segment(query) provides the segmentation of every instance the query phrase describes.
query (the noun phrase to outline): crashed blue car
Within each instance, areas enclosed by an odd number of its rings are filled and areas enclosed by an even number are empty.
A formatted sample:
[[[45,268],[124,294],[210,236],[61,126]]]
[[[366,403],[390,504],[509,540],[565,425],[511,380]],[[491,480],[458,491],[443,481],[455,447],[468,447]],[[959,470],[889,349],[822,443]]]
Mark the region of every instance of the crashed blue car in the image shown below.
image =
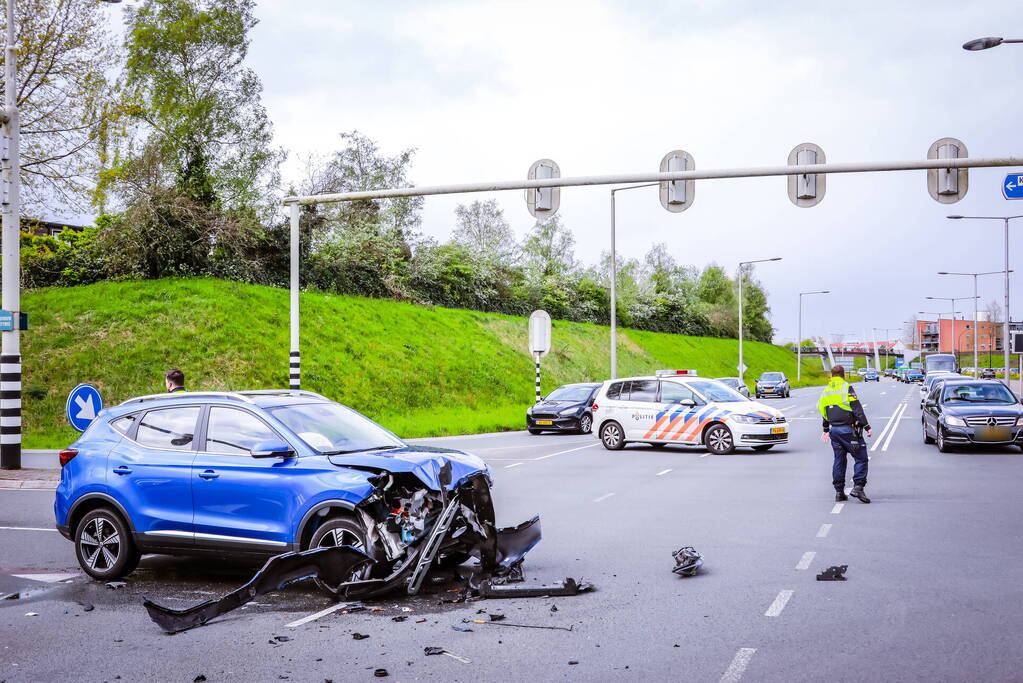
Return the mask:
[[[75,544],[76,556],[86,574],[105,581],[131,573],[144,553],[156,553],[270,560],[262,570],[268,582],[277,586],[299,578],[314,578],[334,595],[366,597],[397,589],[416,593],[430,567],[455,566],[475,556],[485,573],[509,571],[541,537],[538,517],[509,529],[497,529],[490,492],[491,472],[483,460],[461,451],[410,445],[357,412],[307,391],[248,391],[244,392],[182,392],[139,397],[102,411],[74,444],[60,452],[61,475],[54,506],[57,530]]]

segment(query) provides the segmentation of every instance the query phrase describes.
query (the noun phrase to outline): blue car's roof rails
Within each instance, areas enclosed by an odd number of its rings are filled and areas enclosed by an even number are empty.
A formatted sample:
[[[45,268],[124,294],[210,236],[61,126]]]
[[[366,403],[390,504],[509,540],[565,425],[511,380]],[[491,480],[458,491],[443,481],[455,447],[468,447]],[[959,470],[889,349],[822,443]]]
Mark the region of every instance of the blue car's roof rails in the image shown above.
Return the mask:
[[[330,399],[318,393],[305,390],[289,389],[279,389],[277,390],[255,390],[239,392],[242,396],[299,396],[322,399],[329,402]]]
[[[136,397],[123,401],[121,405],[139,402],[172,398],[213,397],[224,398],[229,398],[246,402],[247,403],[254,403],[251,399],[239,392],[222,392],[212,391],[184,392],[180,392],[153,394]]]

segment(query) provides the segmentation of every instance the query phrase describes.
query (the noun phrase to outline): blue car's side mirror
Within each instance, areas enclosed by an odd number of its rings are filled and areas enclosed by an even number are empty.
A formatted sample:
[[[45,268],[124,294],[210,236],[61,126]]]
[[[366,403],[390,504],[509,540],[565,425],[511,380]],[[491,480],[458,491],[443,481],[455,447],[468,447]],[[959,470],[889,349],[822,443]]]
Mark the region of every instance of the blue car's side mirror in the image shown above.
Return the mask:
[[[267,440],[254,445],[249,454],[254,458],[285,458],[294,457],[295,453],[293,448],[285,442],[278,440]]]

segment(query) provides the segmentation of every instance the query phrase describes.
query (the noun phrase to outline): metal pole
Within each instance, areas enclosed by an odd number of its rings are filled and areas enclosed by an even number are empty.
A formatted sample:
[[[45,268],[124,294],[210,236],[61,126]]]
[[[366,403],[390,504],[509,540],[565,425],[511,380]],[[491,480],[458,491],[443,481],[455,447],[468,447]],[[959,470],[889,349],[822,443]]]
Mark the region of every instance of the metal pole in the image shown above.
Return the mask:
[[[2,223],[2,268],[0,306],[13,314],[13,330],[2,332],[2,348],[0,352],[0,469],[21,469],[21,415],[20,306],[20,135],[16,80],[17,53],[14,0],[6,0],[5,91],[4,133],[8,136],[8,160],[4,163],[3,181],[6,204],[3,208]]]
[[[617,379],[617,340],[616,317],[616,273],[617,269],[616,258],[616,210],[614,189],[611,193],[611,232],[610,241],[611,251],[610,276],[610,379]]]
[[[300,260],[300,205],[293,202],[290,206],[290,361],[289,384],[291,390],[300,390],[300,304],[299,300],[300,282],[299,276]]]
[[[801,330],[802,316],[802,294],[800,292],[799,297],[798,335],[797,342],[797,384],[801,378],[801,350],[802,334]]]
[[[1004,218],[1004,268],[1005,272],[1004,283],[1005,290],[1004,295],[1005,305],[1003,331],[1003,350],[1004,360],[1003,365],[1007,387],[1011,379],[1009,342],[1010,326],[1009,322],[1010,318],[1010,290],[1009,257],[1009,218]]]
[[[738,313],[739,317],[738,326],[739,359],[738,368],[740,381],[744,382],[745,365],[743,359],[743,324],[742,295],[742,283],[744,268],[744,264],[740,263],[738,278],[739,280],[738,303]]]
[[[541,378],[540,361],[541,355],[538,351],[535,355],[535,385],[536,403],[540,403],[541,399]]]
[[[979,307],[978,284],[978,274],[973,274],[974,284],[974,297],[975,307],[973,344],[974,348],[974,378],[979,377],[979,352],[978,348],[979,324],[979,315],[978,311]]]

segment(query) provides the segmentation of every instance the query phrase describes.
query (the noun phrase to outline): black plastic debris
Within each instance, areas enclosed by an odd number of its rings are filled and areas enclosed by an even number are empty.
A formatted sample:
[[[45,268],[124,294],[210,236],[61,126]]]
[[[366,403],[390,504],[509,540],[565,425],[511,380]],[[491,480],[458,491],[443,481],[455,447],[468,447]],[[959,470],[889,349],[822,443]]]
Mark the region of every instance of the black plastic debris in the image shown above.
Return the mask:
[[[681,576],[694,576],[703,563],[701,555],[691,546],[685,546],[674,552],[673,556],[677,565],[671,571]]]
[[[397,615],[399,616],[394,616],[390,619],[395,622],[403,622],[407,620],[408,616],[406,615]]]
[[[489,613],[488,616],[491,622],[503,621],[506,618],[504,614],[498,613]]]
[[[121,581],[110,581],[105,584],[108,589],[119,589],[125,587],[128,583]]]
[[[207,677],[205,675],[201,674],[200,674],[193,679],[193,683],[204,683],[207,681]]]
[[[496,584],[491,581],[485,581],[480,585],[479,594],[481,598],[511,598],[557,596],[573,596],[593,589],[592,584],[582,582],[570,577],[560,584],[537,585],[533,586],[507,585]]]
[[[278,642],[288,642],[291,640],[290,637],[281,635],[274,635],[272,639]]]
[[[357,632],[353,632],[352,636],[354,640],[362,640],[366,639],[370,637],[368,634],[362,634]]]
[[[568,663],[570,665],[576,665],[579,663],[578,660],[569,660]]]
[[[379,678],[388,677],[390,673],[386,669],[382,668],[374,669],[374,676]]]
[[[94,605],[91,603],[81,601],[77,601],[77,604],[81,607],[84,612],[89,612],[94,610]]]
[[[445,650],[441,647],[435,647],[429,646],[424,648],[424,652],[427,656],[434,655],[439,655],[444,654]]]
[[[550,612],[553,613],[559,611],[557,606],[556,605],[552,605],[550,608]]]
[[[841,565],[839,566],[833,566],[829,567],[815,577],[817,581],[846,581],[847,579],[844,575],[848,568],[848,565]]]

